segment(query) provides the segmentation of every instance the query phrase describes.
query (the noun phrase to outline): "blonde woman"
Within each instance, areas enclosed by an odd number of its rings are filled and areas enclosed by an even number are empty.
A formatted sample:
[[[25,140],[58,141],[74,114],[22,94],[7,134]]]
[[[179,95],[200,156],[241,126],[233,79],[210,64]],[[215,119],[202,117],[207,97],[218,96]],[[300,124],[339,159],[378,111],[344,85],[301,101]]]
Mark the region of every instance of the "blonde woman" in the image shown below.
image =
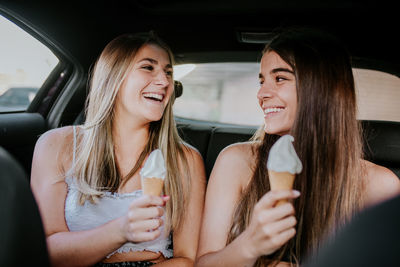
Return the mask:
[[[40,137],[36,145],[32,164],[31,185],[43,219],[51,263],[55,266],[149,266],[154,264],[158,266],[192,266],[196,254],[205,187],[205,178],[203,162],[198,152],[184,144],[177,134],[173,119],[172,106],[174,102],[173,57],[169,48],[153,34],[136,36],[127,34],[117,37],[106,46],[93,69],[84,125],[76,127],[70,126],[51,130]],[[150,152],[157,148],[161,150],[166,161],[167,175],[164,186],[165,197],[142,196],[139,171]]]
[[[260,87],[258,94],[259,105],[264,114],[265,125],[255,141],[232,145],[221,152],[216,162],[207,187],[205,208],[199,246],[197,266],[254,266],[285,265],[300,263],[309,254],[315,254],[325,238],[335,232],[361,210],[400,193],[400,181],[390,170],[362,159],[362,143],[356,118],[356,98],[351,65],[347,52],[333,37],[318,31],[302,29],[283,31],[264,49],[259,73]],[[296,177],[293,191],[270,191],[266,166],[269,149],[279,137],[286,134],[294,136],[296,151],[303,164],[303,171]],[[280,199],[292,199],[293,203],[275,206]]]

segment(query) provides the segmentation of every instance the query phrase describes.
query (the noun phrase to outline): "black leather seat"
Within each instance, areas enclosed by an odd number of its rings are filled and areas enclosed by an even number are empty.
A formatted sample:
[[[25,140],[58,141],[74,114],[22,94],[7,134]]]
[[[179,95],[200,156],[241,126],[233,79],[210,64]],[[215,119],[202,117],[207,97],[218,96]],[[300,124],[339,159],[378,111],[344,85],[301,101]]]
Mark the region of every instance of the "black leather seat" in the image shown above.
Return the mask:
[[[400,234],[400,215],[399,211],[400,203],[400,196],[397,197],[378,205],[363,212],[341,231],[337,235],[334,240],[322,246],[321,250],[317,257],[307,259],[303,267],[317,267],[321,266],[328,267],[334,267],[338,266],[345,267],[364,266],[362,267],[375,266],[379,266],[392,267],[399,266],[399,258],[400,244],[399,240]]]
[[[4,149],[0,146],[0,237],[0,266],[49,266],[49,261],[44,232],[41,219],[36,202],[31,191],[27,176],[20,164]]]
[[[210,139],[212,132],[212,127],[203,125],[179,124],[177,128],[179,134],[183,140],[197,149],[201,154],[204,161],[207,157],[207,152],[210,141]]]
[[[235,143],[248,141],[252,137],[256,130],[252,128],[230,127],[219,127],[214,129],[211,136],[209,146],[208,144],[207,156],[205,160],[205,164],[207,177],[211,174],[212,169],[219,154],[224,148],[231,144]]]

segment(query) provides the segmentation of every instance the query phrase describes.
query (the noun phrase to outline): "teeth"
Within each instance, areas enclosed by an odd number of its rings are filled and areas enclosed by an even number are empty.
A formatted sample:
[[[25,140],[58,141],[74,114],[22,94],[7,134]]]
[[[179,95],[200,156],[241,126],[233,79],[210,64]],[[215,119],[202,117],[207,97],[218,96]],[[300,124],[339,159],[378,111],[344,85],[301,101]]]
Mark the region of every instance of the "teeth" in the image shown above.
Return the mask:
[[[268,113],[278,112],[284,109],[285,108],[268,108],[264,110],[264,114],[270,114]]]
[[[142,95],[145,97],[148,97],[157,99],[161,101],[163,100],[163,96],[158,94],[150,93],[146,93]]]

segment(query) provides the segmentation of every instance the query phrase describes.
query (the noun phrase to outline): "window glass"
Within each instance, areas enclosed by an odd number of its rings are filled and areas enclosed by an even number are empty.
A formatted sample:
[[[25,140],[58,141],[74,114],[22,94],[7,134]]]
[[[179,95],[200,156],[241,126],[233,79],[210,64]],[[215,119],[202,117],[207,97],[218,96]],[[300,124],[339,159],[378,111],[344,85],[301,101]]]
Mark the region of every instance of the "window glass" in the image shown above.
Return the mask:
[[[29,105],[35,96],[38,90],[60,60],[44,45],[36,39],[13,23],[0,15],[0,36],[2,36],[0,44],[0,112],[25,110]]]
[[[358,104],[359,119],[366,120],[377,120],[400,121],[400,78],[394,75],[378,71],[363,69],[353,69],[353,72],[355,81]]]
[[[260,125],[264,119],[260,110],[256,96],[259,86],[258,76],[259,70],[259,64],[255,63],[208,63],[206,64],[197,64],[191,72],[187,73],[184,77],[180,77],[184,69],[184,65],[178,66],[174,70],[174,78],[181,81],[183,86],[183,95],[177,99],[174,105],[174,112],[176,116],[194,119],[237,124],[246,125]]]
[[[181,81],[183,85],[183,95],[177,99],[174,105],[174,112],[177,117],[242,125],[257,126],[263,123],[263,116],[256,97],[259,86],[258,74],[259,70],[259,63],[206,63],[202,64],[191,64],[174,66],[174,78]],[[400,78],[383,72],[363,69],[353,69],[355,80],[358,103],[359,119],[368,120],[383,120],[400,121]]]

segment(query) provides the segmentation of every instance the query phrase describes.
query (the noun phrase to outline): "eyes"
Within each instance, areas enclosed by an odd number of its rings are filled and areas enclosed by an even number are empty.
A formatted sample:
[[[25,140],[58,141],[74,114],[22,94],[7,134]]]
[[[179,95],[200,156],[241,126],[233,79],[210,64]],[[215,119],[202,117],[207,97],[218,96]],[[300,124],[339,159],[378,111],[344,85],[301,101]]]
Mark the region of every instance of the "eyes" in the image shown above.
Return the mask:
[[[275,76],[271,77],[275,82],[276,84],[280,84],[288,80],[289,80],[291,79],[283,75],[273,75]],[[262,77],[259,81],[260,86],[261,85],[264,84],[265,79],[263,78]]]
[[[150,72],[154,70],[154,66],[152,65],[146,65],[148,64],[141,66],[140,68]],[[164,69],[165,74],[170,77],[174,76],[173,75],[173,71],[169,68],[165,68],[167,69]]]
[[[281,76],[276,76],[275,79],[276,82],[282,82],[286,80],[289,80],[285,77]]]
[[[164,72],[168,75],[166,76],[168,76],[172,77],[173,75],[173,71],[169,70]]]
[[[155,68],[154,67],[150,65],[145,65],[140,68],[145,69],[151,71]]]

